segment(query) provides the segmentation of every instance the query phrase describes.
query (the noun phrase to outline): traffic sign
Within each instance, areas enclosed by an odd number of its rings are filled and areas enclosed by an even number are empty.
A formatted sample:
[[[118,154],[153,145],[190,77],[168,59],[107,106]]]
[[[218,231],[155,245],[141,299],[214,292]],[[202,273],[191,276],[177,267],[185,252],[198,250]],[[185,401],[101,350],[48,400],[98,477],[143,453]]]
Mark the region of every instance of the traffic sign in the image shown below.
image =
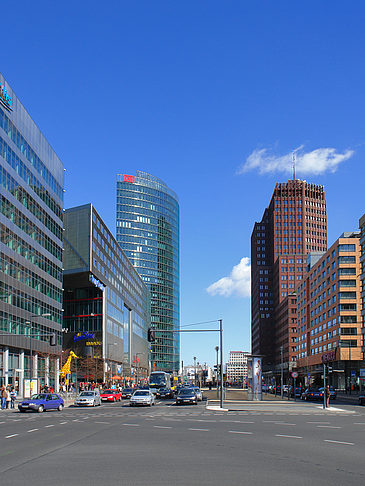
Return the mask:
[[[291,374],[293,378],[297,378],[298,376],[298,372],[292,372],[292,374]]]

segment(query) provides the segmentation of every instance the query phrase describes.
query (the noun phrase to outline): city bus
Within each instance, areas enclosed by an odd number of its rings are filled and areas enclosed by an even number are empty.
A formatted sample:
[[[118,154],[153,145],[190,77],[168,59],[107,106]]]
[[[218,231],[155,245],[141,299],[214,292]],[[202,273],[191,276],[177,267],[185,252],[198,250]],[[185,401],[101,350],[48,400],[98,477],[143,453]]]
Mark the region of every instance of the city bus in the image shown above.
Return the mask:
[[[149,377],[149,386],[152,392],[156,392],[159,388],[171,388],[171,381],[170,374],[165,372],[160,371],[151,372],[151,373]]]

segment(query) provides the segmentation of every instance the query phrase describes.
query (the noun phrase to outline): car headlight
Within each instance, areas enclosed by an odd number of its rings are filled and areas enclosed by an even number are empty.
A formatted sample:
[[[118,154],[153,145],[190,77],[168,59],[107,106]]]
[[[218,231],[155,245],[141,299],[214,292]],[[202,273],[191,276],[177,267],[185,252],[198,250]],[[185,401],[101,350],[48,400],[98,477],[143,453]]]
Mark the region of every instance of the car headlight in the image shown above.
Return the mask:
[[[31,402],[30,401],[29,406],[34,406],[37,404],[35,403]]]

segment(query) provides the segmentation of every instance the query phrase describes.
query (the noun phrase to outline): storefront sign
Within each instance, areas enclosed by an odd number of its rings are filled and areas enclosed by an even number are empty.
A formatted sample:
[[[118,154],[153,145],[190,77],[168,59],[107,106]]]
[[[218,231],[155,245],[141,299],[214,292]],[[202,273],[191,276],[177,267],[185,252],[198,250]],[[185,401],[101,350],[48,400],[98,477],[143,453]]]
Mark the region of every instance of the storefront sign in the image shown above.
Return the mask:
[[[0,101],[3,106],[10,111],[12,111],[12,100],[11,96],[7,93],[7,91],[4,86],[0,83]]]
[[[327,353],[323,354],[321,358],[322,363],[332,362],[336,360],[336,349],[332,351]]]
[[[90,274],[89,279],[92,284],[104,292],[105,288],[104,284],[97,279],[94,275]]]
[[[123,177],[123,181],[125,182],[134,183],[135,181],[135,176],[131,175],[128,175],[124,174]]]
[[[73,338],[74,343],[75,342],[80,341],[86,339],[93,339],[94,337],[94,333],[82,332],[78,332],[80,333],[75,334]]]

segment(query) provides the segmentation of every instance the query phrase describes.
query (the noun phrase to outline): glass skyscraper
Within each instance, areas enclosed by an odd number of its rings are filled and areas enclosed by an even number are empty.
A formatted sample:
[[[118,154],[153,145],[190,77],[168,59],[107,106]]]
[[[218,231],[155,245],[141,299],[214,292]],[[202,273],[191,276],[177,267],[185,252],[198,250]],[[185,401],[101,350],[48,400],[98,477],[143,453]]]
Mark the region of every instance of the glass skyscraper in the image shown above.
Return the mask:
[[[89,370],[91,364],[93,371],[92,379],[101,381],[110,380],[113,375],[118,380],[131,380],[131,376],[147,377],[149,366],[149,344],[147,340],[147,332],[149,325],[149,291],[137,271],[125,255],[101,217],[90,203],[65,210],[64,216],[64,325],[68,330],[64,337],[64,349],[72,349],[78,356],[80,378],[88,382],[90,377]]]
[[[155,335],[155,341],[152,345],[151,362],[152,370],[177,371],[179,367],[180,357],[180,339],[178,331],[180,327],[179,288],[179,205],[177,196],[162,180],[142,171],[137,171],[136,176],[121,174],[117,175],[116,239],[150,290],[151,312],[151,328],[156,330]]]
[[[62,293],[63,208],[64,166],[7,82],[0,74],[0,280],[0,385],[13,385],[21,396],[26,392],[23,386],[30,377],[30,369],[36,382],[34,390],[42,384],[50,385],[57,390],[62,340]],[[56,334],[56,346],[50,346],[50,334]]]

